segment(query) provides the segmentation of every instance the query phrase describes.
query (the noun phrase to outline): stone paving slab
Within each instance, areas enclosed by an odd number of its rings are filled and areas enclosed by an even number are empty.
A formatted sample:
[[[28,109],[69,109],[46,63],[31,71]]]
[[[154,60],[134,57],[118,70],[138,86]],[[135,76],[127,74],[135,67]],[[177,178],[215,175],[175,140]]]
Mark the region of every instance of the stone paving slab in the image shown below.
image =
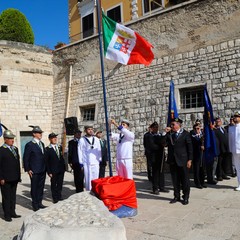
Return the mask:
[[[127,236],[127,240],[222,240],[240,240],[240,192],[234,191],[237,182],[236,178],[220,182],[215,186],[209,186],[205,189],[199,189],[191,187],[190,201],[189,205],[185,206],[180,203],[170,204],[169,203],[173,196],[171,181],[169,175],[166,176],[166,185],[170,192],[168,193],[162,193],[158,196],[151,194],[151,185],[146,176],[146,173],[135,173],[134,177],[137,189],[138,205],[138,215],[133,218],[126,218],[122,220],[126,228]],[[30,182],[26,172],[22,176],[22,183],[18,184],[16,212],[23,218],[15,219],[11,222],[6,222],[2,219],[3,215],[2,209],[0,207],[0,240],[15,240],[19,232],[23,222],[24,217],[32,213],[30,194]],[[63,190],[63,197],[67,198],[75,193],[73,182],[73,175],[66,172]],[[49,178],[47,177],[43,203],[47,206],[52,205]]]

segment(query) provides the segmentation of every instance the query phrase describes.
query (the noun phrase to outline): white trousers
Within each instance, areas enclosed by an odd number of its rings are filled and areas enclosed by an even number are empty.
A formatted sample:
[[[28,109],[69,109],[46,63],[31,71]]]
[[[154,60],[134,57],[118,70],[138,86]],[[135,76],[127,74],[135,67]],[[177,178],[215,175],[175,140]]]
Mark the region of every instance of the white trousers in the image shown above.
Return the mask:
[[[128,179],[133,179],[133,164],[132,159],[120,159],[119,161],[119,158],[116,162],[116,169],[117,175]]]
[[[84,175],[85,183],[85,187],[87,191],[90,191],[92,187],[91,185],[91,181],[95,179],[99,178],[99,165],[92,165],[84,164]]]
[[[233,163],[236,169],[237,174],[238,184],[240,187],[240,154],[232,154],[232,157]]]

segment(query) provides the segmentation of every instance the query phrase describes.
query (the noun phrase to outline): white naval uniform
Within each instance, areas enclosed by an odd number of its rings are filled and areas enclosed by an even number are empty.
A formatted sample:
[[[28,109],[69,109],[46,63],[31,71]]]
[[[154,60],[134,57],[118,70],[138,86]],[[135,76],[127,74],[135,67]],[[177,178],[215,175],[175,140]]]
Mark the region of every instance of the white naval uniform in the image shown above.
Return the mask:
[[[233,163],[236,169],[237,173],[238,183],[240,188],[240,123],[233,126],[229,126],[229,146],[230,152],[232,153]]]
[[[121,127],[120,133],[112,133],[111,135],[111,139],[116,142],[117,142],[117,150],[116,167],[117,175],[125,178],[132,179],[133,179],[133,159],[132,161],[133,155],[133,146],[134,140],[135,138],[134,133],[123,127],[122,129]]]
[[[101,161],[102,156],[101,155],[101,147],[100,142],[98,138],[93,136],[87,137],[85,136],[80,138],[78,145],[78,151],[79,163],[84,165],[84,169],[85,187],[87,191],[91,191],[91,181],[98,178],[99,176],[99,164]],[[94,143],[93,141],[94,138]]]

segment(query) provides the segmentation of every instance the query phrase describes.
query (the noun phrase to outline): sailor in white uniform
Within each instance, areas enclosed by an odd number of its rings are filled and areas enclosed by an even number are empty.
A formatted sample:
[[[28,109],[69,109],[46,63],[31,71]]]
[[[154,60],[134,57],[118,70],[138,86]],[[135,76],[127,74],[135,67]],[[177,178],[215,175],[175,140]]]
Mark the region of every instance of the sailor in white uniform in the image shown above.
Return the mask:
[[[111,124],[112,124],[121,132],[119,133],[110,133],[111,139],[117,143],[117,148],[116,167],[117,175],[125,178],[132,179],[133,179],[133,145],[135,137],[134,133],[129,130],[129,126],[130,124],[128,120],[124,119],[121,121],[121,125],[119,125],[114,121],[116,120],[111,119]]]
[[[229,133],[228,131],[229,137],[229,147],[230,151],[232,154],[233,163],[236,169],[238,182],[238,186],[235,190],[240,191],[240,111],[234,114],[234,119],[235,125],[231,126],[229,126]]]
[[[99,164],[101,161],[101,147],[100,142],[98,138],[94,136],[93,127],[91,126],[86,126],[84,127],[85,129],[86,135],[80,138],[78,145],[78,150],[79,164],[83,164],[85,181],[85,187],[87,191],[91,190],[91,181],[98,178],[99,176]]]

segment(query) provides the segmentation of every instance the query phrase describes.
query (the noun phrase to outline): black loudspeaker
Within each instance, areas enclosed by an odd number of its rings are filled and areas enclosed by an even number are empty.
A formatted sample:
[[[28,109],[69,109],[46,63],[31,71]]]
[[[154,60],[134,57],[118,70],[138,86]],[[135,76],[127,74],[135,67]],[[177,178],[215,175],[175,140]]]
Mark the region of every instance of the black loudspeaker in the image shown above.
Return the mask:
[[[64,120],[66,131],[66,135],[74,135],[75,130],[78,129],[78,124],[77,117],[68,117],[70,118],[65,118]]]

